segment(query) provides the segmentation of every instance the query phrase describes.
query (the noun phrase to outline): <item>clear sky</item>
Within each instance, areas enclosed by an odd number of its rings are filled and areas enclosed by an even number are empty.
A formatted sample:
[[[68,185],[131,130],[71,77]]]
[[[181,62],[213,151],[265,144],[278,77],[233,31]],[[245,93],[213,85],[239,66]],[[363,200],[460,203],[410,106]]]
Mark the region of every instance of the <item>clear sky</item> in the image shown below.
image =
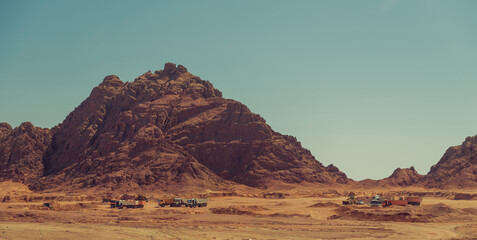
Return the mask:
[[[273,129],[284,134],[293,135],[325,165],[334,164],[355,180],[370,178],[378,179],[389,176],[395,168],[414,166],[422,174],[426,174],[431,166],[437,162],[448,147],[459,144],[468,136],[477,135],[477,1],[416,1],[353,1],[198,1],[68,1],[64,0],[52,1],[0,0],[0,122],[8,122],[14,127],[25,121],[31,121],[34,125],[49,128],[59,123],[84,100],[106,75],[116,74],[124,81],[129,81],[149,70],[161,70],[165,61],[185,65],[190,72],[210,81],[228,98],[238,100],[263,117]]]

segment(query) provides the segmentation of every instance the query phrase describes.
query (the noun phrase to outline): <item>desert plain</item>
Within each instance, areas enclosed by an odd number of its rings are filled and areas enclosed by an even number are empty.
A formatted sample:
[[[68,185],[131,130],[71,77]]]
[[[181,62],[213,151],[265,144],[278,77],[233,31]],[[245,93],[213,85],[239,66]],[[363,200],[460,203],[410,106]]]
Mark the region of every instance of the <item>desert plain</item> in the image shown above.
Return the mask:
[[[163,192],[152,192],[142,193],[150,198],[143,209],[124,209],[110,208],[109,203],[102,201],[104,194],[89,192],[80,193],[70,192],[31,192],[22,184],[5,182],[1,184],[2,192],[0,207],[0,239],[477,239],[477,200],[454,200],[456,193],[476,194],[474,190],[442,190],[407,187],[379,188],[374,189],[310,187],[293,187],[246,191],[250,188],[233,188],[228,191],[209,191],[197,192],[191,196],[186,193],[174,194]],[[389,195],[420,195],[423,200],[421,206],[410,206],[370,207],[366,205],[343,206],[342,202],[352,190],[358,196]],[[198,208],[158,206],[157,199],[165,197],[200,197],[209,197],[209,206]],[[53,208],[44,207],[43,203],[53,203]],[[118,197],[119,193],[109,193]]]

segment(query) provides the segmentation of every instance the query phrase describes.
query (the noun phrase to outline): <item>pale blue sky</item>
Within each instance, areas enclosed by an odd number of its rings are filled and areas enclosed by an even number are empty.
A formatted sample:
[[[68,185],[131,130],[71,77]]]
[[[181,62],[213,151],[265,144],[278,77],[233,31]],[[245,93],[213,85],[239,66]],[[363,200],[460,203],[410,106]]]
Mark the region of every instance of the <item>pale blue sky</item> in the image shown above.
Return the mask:
[[[427,173],[449,146],[459,144],[468,136],[477,134],[477,1],[271,1],[0,1],[0,120],[17,127],[22,121],[30,121],[37,126],[51,127],[59,123],[84,100],[106,75],[115,74],[127,82],[149,70],[159,70],[168,61],[186,66],[190,72],[210,81],[224,93],[224,97],[238,100],[266,119],[273,129],[284,134],[293,135],[325,165],[333,163],[353,179],[382,178],[390,175],[395,168],[414,166],[422,174]]]

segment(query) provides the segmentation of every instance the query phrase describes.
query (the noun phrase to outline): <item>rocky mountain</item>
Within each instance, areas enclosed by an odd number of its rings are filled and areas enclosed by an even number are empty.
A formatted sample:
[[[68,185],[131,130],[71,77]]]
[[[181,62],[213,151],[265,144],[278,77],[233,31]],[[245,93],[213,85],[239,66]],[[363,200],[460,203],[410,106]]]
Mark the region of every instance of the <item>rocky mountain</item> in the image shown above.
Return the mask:
[[[462,145],[451,147],[447,150],[443,156],[437,164],[431,167],[430,171],[427,175],[425,181],[425,185],[429,187],[473,187],[477,187],[477,136],[476,136],[466,138]]]
[[[26,122],[14,129],[7,123],[0,123],[0,181],[11,180],[25,183],[31,179],[42,175],[44,170],[43,163],[43,156],[51,141],[52,133],[51,129],[45,129],[33,126],[30,122]]]
[[[100,186],[114,188],[118,186],[215,186],[239,183],[254,187],[264,187],[273,182],[298,183],[304,182],[317,183],[344,183],[348,181],[346,175],[333,166],[324,167],[294,137],[283,135],[272,130],[260,116],[251,112],[246,106],[236,101],[223,98],[221,92],[213,87],[211,83],[189,73],[184,66],[167,63],[163,70],[145,73],[131,82],[122,82],[116,75],[107,76],[99,86],[93,89],[89,97],[67,116],[65,120],[51,131],[47,129],[40,130],[32,126],[27,140],[10,140],[19,144],[25,141],[30,142],[38,152],[31,156],[24,153],[20,156],[29,156],[14,161],[21,163],[26,162],[34,167],[27,179],[37,177],[33,188],[45,188],[62,185],[86,187]],[[9,152],[16,151],[15,145],[5,143],[1,161],[7,172],[16,172],[11,160],[5,159]],[[17,131],[5,126],[0,136],[7,138]],[[43,139],[37,136],[43,130]]]

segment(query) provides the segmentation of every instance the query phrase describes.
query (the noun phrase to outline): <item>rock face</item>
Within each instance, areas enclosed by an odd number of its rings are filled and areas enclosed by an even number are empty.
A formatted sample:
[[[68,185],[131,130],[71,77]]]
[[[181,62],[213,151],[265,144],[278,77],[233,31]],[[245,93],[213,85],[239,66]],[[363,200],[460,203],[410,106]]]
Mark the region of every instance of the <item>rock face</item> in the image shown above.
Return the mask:
[[[37,164],[32,174],[38,176],[44,175],[42,182],[55,185],[65,184],[84,187],[101,186],[109,187],[122,186],[215,186],[232,183],[238,183],[256,187],[263,187],[274,181],[293,183],[307,182],[316,183],[344,183],[348,181],[346,175],[333,166],[323,167],[294,137],[282,135],[273,131],[259,115],[253,113],[244,105],[236,101],[222,98],[222,94],[209,83],[189,73],[184,66],[167,63],[162,71],[144,73],[132,82],[122,82],[116,75],[107,76],[99,86],[93,89],[89,97],[67,116],[63,123],[59,124],[52,135],[46,129],[43,138],[34,138],[38,151],[34,158]],[[0,135],[11,136],[6,125]],[[36,188],[48,187],[44,185]]]
[[[389,177],[379,181],[381,181],[386,184],[393,185],[404,186],[408,186],[420,183],[424,178],[424,176],[419,174],[414,168],[415,167],[409,167],[411,168],[400,169],[402,168],[397,168],[390,177]]]
[[[42,175],[44,170],[43,163],[43,157],[45,152],[51,141],[51,132],[49,129],[45,129],[33,126],[30,122],[25,122],[13,130],[10,125],[6,123],[0,123],[0,181],[12,180],[24,183],[28,183],[32,179]]]
[[[432,166],[430,171],[426,177],[426,186],[433,187],[477,187],[477,136],[476,136],[466,138],[462,145],[451,147],[448,149],[440,160],[436,165]]]

